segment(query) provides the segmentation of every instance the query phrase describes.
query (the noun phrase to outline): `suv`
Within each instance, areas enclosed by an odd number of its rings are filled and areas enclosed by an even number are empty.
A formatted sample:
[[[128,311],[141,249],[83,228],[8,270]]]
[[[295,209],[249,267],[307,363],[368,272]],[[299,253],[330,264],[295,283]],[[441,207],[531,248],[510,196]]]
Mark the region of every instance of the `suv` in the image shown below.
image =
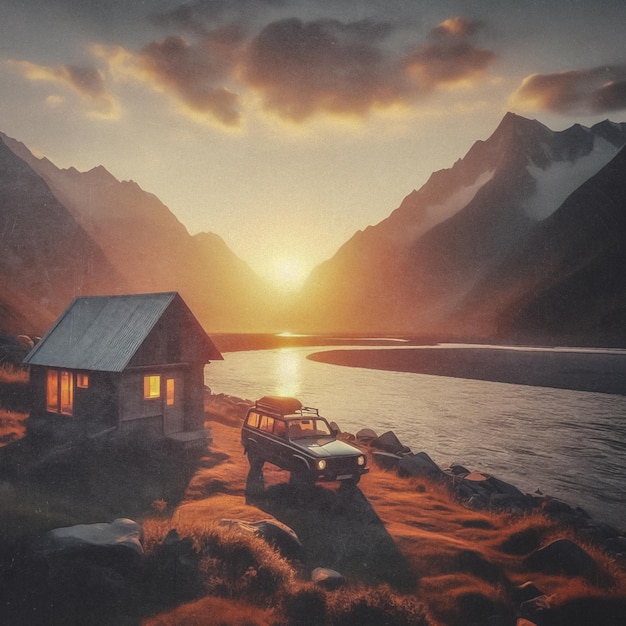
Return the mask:
[[[295,398],[267,396],[260,399],[248,411],[242,427],[241,442],[248,457],[252,473],[260,474],[265,461],[291,472],[291,482],[310,484],[317,482],[339,481],[343,484],[357,485],[362,475],[368,472],[366,456],[357,448],[337,439],[337,430],[331,428],[327,420],[319,415],[318,409],[305,407]]]

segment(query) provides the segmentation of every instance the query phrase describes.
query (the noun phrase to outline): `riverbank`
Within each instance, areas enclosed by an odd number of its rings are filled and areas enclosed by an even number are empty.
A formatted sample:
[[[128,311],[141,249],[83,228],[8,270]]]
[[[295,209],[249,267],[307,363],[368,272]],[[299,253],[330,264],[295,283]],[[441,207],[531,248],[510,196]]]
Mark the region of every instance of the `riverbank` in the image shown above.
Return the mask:
[[[480,346],[453,346],[439,345],[407,348],[365,349],[353,350],[347,349],[327,350],[308,355],[308,359],[334,365],[472,379],[496,382],[613,394],[626,395],[626,352],[585,349],[551,349]]]
[[[206,416],[213,439],[207,449],[182,458],[155,443],[136,438],[114,444],[92,442],[42,454],[42,441],[9,446],[4,461],[17,460],[2,477],[3,528],[14,534],[14,543],[2,546],[1,580],[11,599],[12,617],[73,615],[77,622],[105,624],[133,623],[147,626],[278,625],[346,626],[365,624],[448,626],[533,624],[517,620],[536,616],[535,624],[615,625],[626,610],[626,573],[620,554],[606,552],[601,542],[546,510],[513,514],[509,511],[477,510],[464,504],[448,483],[428,476],[404,477],[373,462],[373,450],[367,446],[371,468],[357,488],[347,490],[334,485],[318,485],[306,492],[289,483],[288,473],[266,464],[263,483],[250,488],[247,460],[240,447],[240,426],[249,402],[223,394],[206,397]],[[31,552],[33,534],[61,525],[108,522],[118,517],[131,517],[141,524],[144,556],[128,560],[117,550],[108,558],[101,552],[72,550],[59,556]],[[295,533],[300,547],[296,557],[281,557],[249,531],[264,520],[287,526]],[[333,569],[341,578],[324,586],[312,581],[316,568]],[[25,545],[17,535],[29,529],[30,541]]]

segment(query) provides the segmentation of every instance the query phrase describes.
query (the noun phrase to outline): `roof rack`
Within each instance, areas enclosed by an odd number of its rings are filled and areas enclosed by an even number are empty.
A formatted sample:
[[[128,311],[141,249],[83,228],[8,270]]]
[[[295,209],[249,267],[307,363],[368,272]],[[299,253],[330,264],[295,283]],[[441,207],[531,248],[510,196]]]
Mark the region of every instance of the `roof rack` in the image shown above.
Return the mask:
[[[298,414],[303,416],[308,415],[314,415],[319,416],[319,412],[317,408],[303,406],[300,401],[293,397],[271,396],[265,396],[255,401],[255,407],[262,408],[285,415],[294,414]]]

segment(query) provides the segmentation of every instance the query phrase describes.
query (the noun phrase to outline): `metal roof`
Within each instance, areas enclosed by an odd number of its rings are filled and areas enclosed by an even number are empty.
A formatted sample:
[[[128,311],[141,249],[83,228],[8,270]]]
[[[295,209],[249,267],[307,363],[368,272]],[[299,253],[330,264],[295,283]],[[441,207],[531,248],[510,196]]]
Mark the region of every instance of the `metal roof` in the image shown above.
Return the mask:
[[[178,295],[176,292],[133,295],[80,297],[75,299],[50,330],[25,358],[24,362],[31,365],[114,372],[122,372],[162,315]]]

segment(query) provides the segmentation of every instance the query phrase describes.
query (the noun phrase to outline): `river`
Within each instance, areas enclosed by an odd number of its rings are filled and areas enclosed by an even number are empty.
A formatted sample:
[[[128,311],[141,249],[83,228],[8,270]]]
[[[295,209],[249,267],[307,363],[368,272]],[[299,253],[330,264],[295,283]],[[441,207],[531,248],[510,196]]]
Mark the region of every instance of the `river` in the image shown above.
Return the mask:
[[[474,470],[492,474],[531,493],[538,490],[585,509],[594,517],[622,528],[626,528],[626,396],[576,391],[410,373],[375,370],[326,364],[306,359],[307,355],[329,347],[306,347],[224,353],[224,362],[216,361],[207,366],[205,380],[214,393],[224,393],[253,400],[265,395],[297,396],[305,405],[318,407],[321,413],[338,424],[342,430],[354,432],[364,427],[371,427],[379,434],[392,429],[414,452],[425,451],[442,467],[454,461]]]

